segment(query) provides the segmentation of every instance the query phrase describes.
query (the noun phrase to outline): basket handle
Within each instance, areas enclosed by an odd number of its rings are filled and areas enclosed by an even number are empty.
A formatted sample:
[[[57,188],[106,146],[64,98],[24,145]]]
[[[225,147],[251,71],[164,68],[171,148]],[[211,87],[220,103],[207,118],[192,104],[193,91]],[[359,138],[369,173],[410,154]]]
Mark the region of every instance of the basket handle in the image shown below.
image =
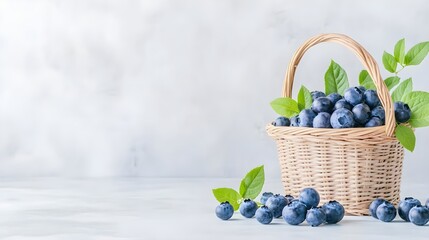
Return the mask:
[[[323,42],[335,42],[345,46],[354,52],[360,60],[363,65],[366,69],[373,80],[376,87],[378,96],[385,111],[385,129],[387,137],[393,137],[396,125],[396,121],[394,115],[394,111],[392,101],[388,90],[380,74],[378,66],[374,59],[361,45],[351,38],[345,35],[332,33],[330,34],[323,34],[315,36],[307,40],[295,53],[290,62],[285,76],[282,97],[291,97],[292,90],[295,72],[298,65],[305,52],[313,46]]]

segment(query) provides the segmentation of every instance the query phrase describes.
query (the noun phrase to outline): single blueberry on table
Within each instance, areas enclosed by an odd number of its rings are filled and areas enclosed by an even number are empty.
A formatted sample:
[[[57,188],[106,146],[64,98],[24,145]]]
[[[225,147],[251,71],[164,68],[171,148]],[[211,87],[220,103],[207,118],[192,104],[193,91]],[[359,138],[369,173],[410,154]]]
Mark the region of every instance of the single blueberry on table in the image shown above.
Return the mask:
[[[277,118],[272,124],[274,126],[289,126],[290,124],[290,120],[288,118],[281,116]]]
[[[249,199],[245,199],[241,204],[239,208],[240,213],[245,217],[248,218],[252,218],[255,214],[256,211],[258,207],[256,203],[253,200]]]
[[[372,117],[365,125],[365,127],[373,127],[382,126],[383,124],[382,120],[381,120],[377,117]]]
[[[380,105],[380,101],[378,97],[377,92],[374,90],[366,90],[364,93],[364,101],[371,109],[375,108],[375,107]]]
[[[273,216],[272,212],[268,209],[268,207],[264,205],[257,209],[255,216],[258,222],[259,222],[263,224],[269,224],[273,220]]]
[[[332,93],[328,95],[327,98],[331,101],[333,105],[338,101],[343,98],[342,97],[340,94],[336,93]]]
[[[418,205],[418,206],[413,207],[409,212],[409,218],[412,223],[416,225],[421,226],[425,225],[429,220],[429,209],[425,206]]]
[[[281,216],[283,208],[288,204],[287,199],[283,196],[279,194],[276,194],[269,198],[268,198],[265,205],[268,207],[273,214],[273,216],[277,218]]]
[[[219,218],[223,220],[227,220],[231,218],[234,212],[234,210],[231,204],[228,201],[220,203],[221,204],[216,207],[215,212],[218,218]]]
[[[332,128],[331,123],[330,125],[330,120],[331,116],[329,113],[325,112],[319,112],[315,118],[314,117],[313,123],[313,127],[316,128]]]
[[[290,119],[291,123],[290,126],[295,127],[299,127],[300,121],[299,115],[298,115],[296,116],[295,116]]]
[[[299,201],[293,201],[283,208],[282,214],[283,218],[288,224],[293,225],[298,225],[303,222],[306,218],[307,212],[307,206],[303,203]]]
[[[286,195],[285,196],[286,200],[287,198],[288,203],[291,203],[294,199],[294,197],[292,195],[288,194]]]
[[[345,108],[351,111],[353,107],[353,106],[344,99],[341,99],[337,101],[334,106],[334,111],[338,109]]]
[[[411,111],[408,105],[402,102],[399,101],[394,103],[394,108],[396,121],[399,123],[404,123],[408,121],[410,119],[411,115]]]
[[[360,124],[364,125],[369,121],[370,115],[370,110],[369,106],[363,103],[360,103],[353,107],[352,111],[354,116],[354,121]]]
[[[272,192],[264,192],[261,196],[260,201],[262,205],[266,205],[265,204],[268,198],[274,195]]]
[[[309,209],[313,207],[317,207],[320,201],[320,197],[318,192],[315,189],[311,188],[305,188],[300,192],[298,200],[303,203],[307,206],[307,209]]]
[[[350,128],[354,126],[356,124],[355,123],[352,112],[345,108],[342,108],[335,110],[331,116],[330,121],[332,127],[335,128]]]
[[[345,209],[344,208],[340,203],[334,200],[335,201],[330,201],[322,206],[322,208],[324,211],[326,215],[326,222],[329,224],[334,224],[340,222],[343,218],[345,213]]]
[[[404,200],[400,201],[398,208],[398,215],[404,220],[408,222],[410,221],[409,216],[408,217],[410,209],[416,206],[421,205],[421,202],[417,199],[410,197],[406,197]]]
[[[374,108],[371,111],[371,115],[372,117],[376,117],[380,119],[384,125],[385,119],[385,111],[383,107],[382,106],[378,106]]]
[[[363,90],[357,87],[352,87],[348,89],[347,89],[344,94],[344,99],[349,103],[354,106],[358,104],[363,102]]]
[[[326,97],[325,93],[324,93],[320,91],[313,91],[311,92],[312,100],[313,101],[318,98],[321,97]]]
[[[384,222],[390,222],[396,217],[397,211],[395,207],[389,202],[384,202],[377,207],[376,214],[379,220],[383,221]]]
[[[369,208],[369,212],[371,216],[377,219],[378,219],[376,212],[377,209],[379,205],[380,205],[385,202],[386,202],[386,200],[379,198],[375,199],[370,205]]]
[[[309,209],[307,213],[306,218],[307,223],[313,227],[314,227],[318,226],[326,222],[326,215],[322,208],[318,207],[314,207],[310,209]]]
[[[316,116],[316,113],[310,109],[303,109],[299,114],[300,123],[299,124],[300,127],[313,127],[313,121]]]
[[[311,108],[314,112],[318,113],[323,112],[331,113],[332,112],[333,104],[327,97],[319,97],[313,101]]]

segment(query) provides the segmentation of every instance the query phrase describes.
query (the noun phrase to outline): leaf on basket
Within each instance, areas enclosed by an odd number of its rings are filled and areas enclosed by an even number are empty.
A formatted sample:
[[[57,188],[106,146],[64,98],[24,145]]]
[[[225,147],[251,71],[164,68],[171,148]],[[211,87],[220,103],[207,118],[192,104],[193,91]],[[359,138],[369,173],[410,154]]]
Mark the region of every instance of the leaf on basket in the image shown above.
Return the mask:
[[[328,95],[332,93],[338,93],[342,95],[344,94],[345,90],[349,88],[349,84],[346,72],[345,71],[341,66],[332,60],[331,59],[331,63],[328,69],[325,74],[325,91],[326,95]]]
[[[362,70],[359,75],[359,84],[367,89],[376,89],[375,85],[370,75],[369,75],[367,70]]]
[[[307,109],[311,107],[312,103],[312,98],[311,93],[306,87],[302,85],[299,91],[298,96],[298,104],[299,110]]]
[[[400,39],[396,44],[394,48],[394,56],[397,62],[401,64],[404,64],[405,56],[405,39]]]
[[[428,54],[429,52],[429,41],[427,42],[425,42],[419,43],[414,46],[406,53],[405,58],[405,65],[417,65],[421,63]]]
[[[413,91],[403,96],[402,101],[407,104],[410,108],[411,112],[411,117],[409,121],[408,121],[412,127],[416,128],[429,126],[429,94],[428,92],[420,91]]]
[[[270,103],[271,106],[275,112],[282,116],[289,117],[291,117],[298,114],[299,112],[299,110],[298,103],[294,100],[290,98],[285,97],[283,98],[278,98],[274,100]]]
[[[394,102],[399,101],[401,101],[402,97],[412,91],[413,86],[412,79],[410,78],[406,80],[405,80],[401,83],[398,86],[393,92],[392,95],[392,99]]]
[[[397,68],[397,62],[394,56],[393,56],[385,51],[384,52],[382,57],[382,61],[384,66],[386,70],[392,73],[395,73]]]
[[[227,201],[233,206],[234,210],[238,210],[240,202],[242,198],[239,193],[235,190],[231,188],[215,188],[217,189],[212,189],[212,191],[215,197],[219,202],[223,202]]]
[[[412,152],[414,151],[416,139],[414,132],[410,127],[402,125],[397,125],[396,129],[395,130],[395,135],[403,147]]]
[[[393,89],[395,86],[399,84],[400,80],[400,78],[396,76],[391,76],[393,77],[389,77],[384,80],[384,81],[386,85],[389,90],[389,91]]]
[[[248,172],[241,182],[239,191],[242,197],[245,198],[255,199],[259,194],[261,191],[264,184],[265,177],[264,174],[264,165],[257,167]]]

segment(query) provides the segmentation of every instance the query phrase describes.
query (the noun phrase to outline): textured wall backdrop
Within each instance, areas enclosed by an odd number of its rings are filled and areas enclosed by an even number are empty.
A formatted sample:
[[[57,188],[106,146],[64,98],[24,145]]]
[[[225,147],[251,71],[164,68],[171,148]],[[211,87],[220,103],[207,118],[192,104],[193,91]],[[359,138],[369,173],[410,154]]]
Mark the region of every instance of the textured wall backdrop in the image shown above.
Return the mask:
[[[326,32],[340,32],[350,35],[363,44],[379,60],[384,49],[391,51],[396,41],[405,36],[408,46],[429,39],[429,6],[425,0],[407,1],[342,1],[338,0],[318,1],[233,1],[227,0],[195,1],[157,0],[150,1],[78,0],[47,0],[43,1],[1,0],[0,5],[0,176],[215,176],[238,177],[256,165],[265,164],[268,177],[278,177],[279,173],[275,143],[265,135],[264,126],[276,116],[267,104],[280,94],[283,75],[293,51],[311,35]],[[326,44],[309,51],[298,70],[296,87],[303,83],[311,89],[323,89],[323,76],[331,58],[343,65],[349,73],[349,79],[357,83],[357,76],[362,67],[354,55],[343,48],[332,44]],[[425,179],[429,163],[427,156],[427,142],[429,130],[417,130],[417,145],[415,153],[407,154],[404,166],[404,179]],[[403,76],[414,76],[416,89],[428,90],[429,59],[420,66],[403,72]]]

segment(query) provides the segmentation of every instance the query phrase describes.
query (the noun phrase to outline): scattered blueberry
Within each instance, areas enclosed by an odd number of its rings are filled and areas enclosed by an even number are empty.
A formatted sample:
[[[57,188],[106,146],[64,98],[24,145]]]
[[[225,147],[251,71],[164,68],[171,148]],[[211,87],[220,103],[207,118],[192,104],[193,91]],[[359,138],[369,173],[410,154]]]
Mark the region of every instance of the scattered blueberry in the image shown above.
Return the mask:
[[[252,218],[255,214],[256,211],[258,207],[256,203],[253,200],[249,199],[245,199],[241,204],[239,208],[240,213],[245,217],[248,218]]]
[[[375,199],[370,205],[369,208],[369,212],[371,216],[377,219],[378,219],[376,212],[379,205],[380,205],[385,202],[386,202],[386,200],[379,198]]]
[[[290,119],[290,123],[291,122],[290,126],[297,127],[299,127],[300,121],[300,119],[298,115],[293,117]]]
[[[216,207],[215,212],[218,218],[222,219],[223,220],[227,220],[231,218],[234,212],[234,210],[231,204],[227,201],[222,203]]]
[[[316,113],[310,109],[303,109],[299,114],[300,123],[299,124],[300,127],[313,127],[313,121],[316,116]]]
[[[272,124],[274,126],[289,126],[290,124],[290,120],[288,118],[281,116],[277,118]]]
[[[269,198],[268,198],[265,205],[268,207],[273,214],[273,216],[277,218],[281,216],[283,208],[288,204],[287,199],[283,196],[279,194],[276,194]]]
[[[345,210],[343,206],[338,202],[334,200],[335,201],[330,201],[322,206],[322,208],[324,211],[326,215],[326,222],[329,224],[333,224],[337,223],[343,219],[345,212]]]
[[[307,223],[313,227],[319,226],[320,225],[326,222],[326,215],[322,208],[312,207],[314,208],[309,209],[307,213],[306,218]]]
[[[353,106],[344,99],[341,99],[337,101],[334,106],[334,111],[338,109],[345,108],[351,111],[353,107]]]
[[[336,110],[335,110],[331,116],[330,121],[332,127],[335,128],[350,128],[354,126],[355,122],[354,123],[353,113],[347,109],[345,108],[341,108]]]
[[[282,215],[284,220],[289,224],[294,225],[298,225],[303,222],[306,218],[307,210],[307,206],[303,203],[299,201],[293,201],[283,208]]]
[[[380,101],[375,90],[366,90],[364,93],[364,102],[372,109],[379,105],[380,105]]]
[[[408,105],[402,102],[399,101],[394,103],[395,117],[397,122],[402,123],[406,122],[410,119],[411,115],[411,111]]]
[[[261,196],[260,201],[262,205],[266,205],[265,204],[268,198],[274,195],[272,192],[264,192]]]
[[[352,87],[348,89],[347,89],[344,94],[344,99],[349,103],[354,106],[358,104],[363,102],[363,90],[358,87]]]
[[[372,117],[365,125],[365,127],[373,127],[382,126],[383,124],[382,120],[381,120],[377,117]]]
[[[325,112],[319,112],[315,118],[314,117],[313,123],[313,127],[316,128],[332,128],[331,123],[330,125],[330,120],[331,116],[329,113]]]
[[[409,218],[412,223],[416,225],[421,226],[425,225],[429,220],[429,209],[425,206],[417,205],[419,206],[414,206],[409,212]]]
[[[273,216],[272,212],[268,209],[268,207],[264,205],[265,206],[262,206],[258,209],[257,210],[255,215],[258,222],[262,223],[263,224],[269,224],[273,220]]]
[[[317,207],[320,201],[320,197],[318,192],[315,189],[311,188],[305,188],[300,192],[299,196],[299,200],[307,206],[307,209],[309,209],[313,207]]]
[[[313,101],[318,98],[321,97],[326,97],[325,93],[324,93],[320,91],[313,91],[311,92],[312,100]]]
[[[408,222],[410,221],[409,217],[408,215],[411,209],[412,208],[416,206],[421,205],[421,202],[417,199],[411,197],[407,197],[402,201],[400,201],[398,208],[398,215],[404,220]]]
[[[327,96],[327,97],[332,103],[333,104],[334,104],[341,99],[342,99],[342,96],[340,94],[336,93],[332,93]]]
[[[385,202],[381,204],[377,207],[376,214],[379,220],[383,221],[384,222],[391,222],[396,216],[397,212],[395,207],[389,202],[385,201]]]
[[[371,111],[371,115],[372,117],[376,117],[380,119],[384,125],[385,119],[385,112],[383,107],[382,106],[378,106],[374,108]]]
[[[369,106],[363,103],[360,103],[353,107],[352,111],[354,115],[354,118],[355,122],[356,122],[363,125],[367,123],[369,121],[370,113],[371,110],[370,110]]]
[[[314,112],[318,113],[323,112],[331,113],[332,112],[333,104],[327,97],[319,97],[313,101],[311,108]]]

